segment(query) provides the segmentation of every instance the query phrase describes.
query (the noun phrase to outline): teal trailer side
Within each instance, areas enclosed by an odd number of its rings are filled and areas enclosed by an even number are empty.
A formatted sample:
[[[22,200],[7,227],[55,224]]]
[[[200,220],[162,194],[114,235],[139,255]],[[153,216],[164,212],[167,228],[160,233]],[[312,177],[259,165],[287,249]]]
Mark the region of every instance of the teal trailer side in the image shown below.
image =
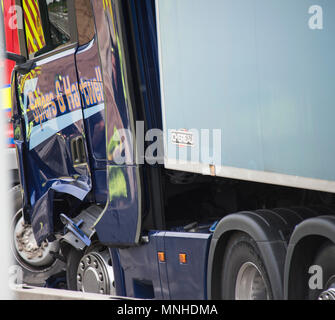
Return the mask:
[[[175,1],[157,0],[158,28],[165,142],[165,168],[220,176],[331,192],[335,191],[335,168],[333,164],[335,153],[334,136],[335,61],[333,53],[335,48],[335,2],[326,0],[300,1],[280,0],[191,0]],[[192,146],[177,146],[175,136],[179,132],[186,132],[186,138],[193,139]],[[201,129],[209,129],[210,143],[201,142]],[[212,141],[216,133],[216,139],[221,139],[221,148],[214,150],[217,140]],[[191,153],[200,155],[192,158]],[[185,159],[186,163],[175,161]]]

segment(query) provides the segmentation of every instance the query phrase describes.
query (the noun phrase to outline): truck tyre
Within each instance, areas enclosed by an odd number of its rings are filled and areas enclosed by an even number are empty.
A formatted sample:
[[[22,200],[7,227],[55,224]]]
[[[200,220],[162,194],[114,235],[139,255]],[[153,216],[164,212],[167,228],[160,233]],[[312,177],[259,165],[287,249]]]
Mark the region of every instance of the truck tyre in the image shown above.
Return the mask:
[[[309,300],[335,300],[335,244],[329,241],[327,241],[319,250],[313,263],[313,266],[321,267],[320,271],[322,271],[321,276],[322,274],[322,289],[316,288],[316,289],[309,287],[309,297],[308,295]],[[313,284],[317,287],[317,280],[315,277],[315,283],[313,280]]]
[[[84,252],[78,250],[72,247],[68,250],[66,261],[67,261],[66,266],[67,289],[72,291],[76,291],[78,290],[77,285],[77,272],[80,261],[82,258],[84,254]]]
[[[104,294],[109,295],[115,295],[115,288],[114,273],[109,250],[98,242],[94,242],[83,252],[71,247],[68,252],[67,257],[67,286],[69,290],[76,291],[80,291],[88,293]]]
[[[60,261],[55,259],[51,253],[53,252],[57,252],[58,244],[56,243],[44,243],[43,248],[39,251],[34,239],[31,226],[24,224],[23,219],[22,208],[21,187],[18,185],[9,190],[9,197],[13,205],[11,210],[12,218],[11,226],[12,230],[12,235],[10,243],[13,256],[14,263],[20,267],[22,279],[17,279],[28,285],[40,286],[44,286],[49,278],[63,272],[64,264]]]
[[[251,237],[244,233],[235,233],[230,239],[227,245],[223,259],[221,279],[221,291],[222,299],[227,300],[272,300],[272,295],[270,283],[266,270],[261,258],[260,252],[255,241]]]

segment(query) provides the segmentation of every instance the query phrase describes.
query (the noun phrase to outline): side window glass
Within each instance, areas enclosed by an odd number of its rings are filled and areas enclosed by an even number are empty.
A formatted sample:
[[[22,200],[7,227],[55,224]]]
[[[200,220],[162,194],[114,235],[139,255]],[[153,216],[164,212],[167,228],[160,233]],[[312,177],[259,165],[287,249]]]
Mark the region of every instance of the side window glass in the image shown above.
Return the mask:
[[[70,31],[68,10],[67,1],[65,0],[60,1],[52,0],[47,0],[47,8],[48,16],[44,18],[48,21],[48,27],[50,28],[50,32],[51,40],[53,47],[57,47],[61,45],[65,44],[70,41]]]
[[[91,0],[75,0],[76,16],[77,25],[78,33],[78,38],[79,46],[85,45],[86,44],[92,40],[95,34],[95,24],[92,5],[91,4]]]
[[[23,6],[25,22],[25,26],[26,40],[29,57],[32,58],[55,49],[70,42],[71,37],[68,10],[68,0],[23,0]]]

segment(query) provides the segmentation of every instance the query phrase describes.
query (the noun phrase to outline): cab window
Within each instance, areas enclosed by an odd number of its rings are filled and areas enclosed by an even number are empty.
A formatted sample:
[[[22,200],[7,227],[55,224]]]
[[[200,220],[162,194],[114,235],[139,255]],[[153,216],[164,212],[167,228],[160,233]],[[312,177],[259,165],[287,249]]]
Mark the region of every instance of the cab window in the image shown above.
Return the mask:
[[[69,8],[68,8],[70,0],[23,0],[22,2],[23,6],[25,25],[26,42],[29,58],[32,58],[55,49],[68,43],[71,41],[71,28],[69,18]]]

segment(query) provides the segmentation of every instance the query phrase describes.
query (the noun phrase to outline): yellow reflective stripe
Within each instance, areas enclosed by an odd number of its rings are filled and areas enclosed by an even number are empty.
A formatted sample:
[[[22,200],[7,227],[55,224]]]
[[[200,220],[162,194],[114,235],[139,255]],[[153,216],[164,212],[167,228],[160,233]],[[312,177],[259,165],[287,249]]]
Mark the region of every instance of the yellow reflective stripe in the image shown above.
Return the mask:
[[[35,9],[33,5],[30,5],[30,8],[33,13],[35,17],[39,17],[39,16]],[[31,0],[33,1],[35,0]]]
[[[26,8],[26,17],[28,18],[29,22],[29,23],[34,34],[34,39],[36,39],[38,44],[38,46],[40,49],[44,47],[43,46],[40,39],[38,32],[36,27],[28,10],[28,8]]]
[[[33,36],[31,34],[29,29],[27,27],[26,35],[27,33],[27,39],[29,42],[32,48],[33,52],[39,51],[38,50],[38,48],[35,43],[34,40]]]
[[[27,33],[26,39],[30,46],[28,49],[29,54],[34,53],[41,49],[45,46],[45,40],[38,7],[38,3],[34,0],[23,0],[23,7],[25,18],[25,24],[27,32],[31,34],[29,38]]]
[[[34,39],[30,32],[29,28],[26,25],[26,31],[27,39],[31,45],[33,50],[34,50],[34,52],[38,51],[38,49],[34,41]]]
[[[43,31],[41,27],[40,19],[40,15],[39,12],[36,11],[34,6],[32,5],[30,5],[30,8],[35,17],[35,19],[36,23],[40,25],[39,26],[37,25],[36,26],[34,25],[36,32],[39,36],[37,38],[39,43],[40,49],[43,48],[44,44],[42,42],[40,37],[42,37],[44,43],[44,36]],[[29,15],[29,11],[27,11],[27,15]],[[31,0],[34,1],[36,0]]]
[[[2,109],[10,109],[11,107],[11,87],[7,87],[9,88],[4,88],[0,89],[0,98],[1,104]]]

